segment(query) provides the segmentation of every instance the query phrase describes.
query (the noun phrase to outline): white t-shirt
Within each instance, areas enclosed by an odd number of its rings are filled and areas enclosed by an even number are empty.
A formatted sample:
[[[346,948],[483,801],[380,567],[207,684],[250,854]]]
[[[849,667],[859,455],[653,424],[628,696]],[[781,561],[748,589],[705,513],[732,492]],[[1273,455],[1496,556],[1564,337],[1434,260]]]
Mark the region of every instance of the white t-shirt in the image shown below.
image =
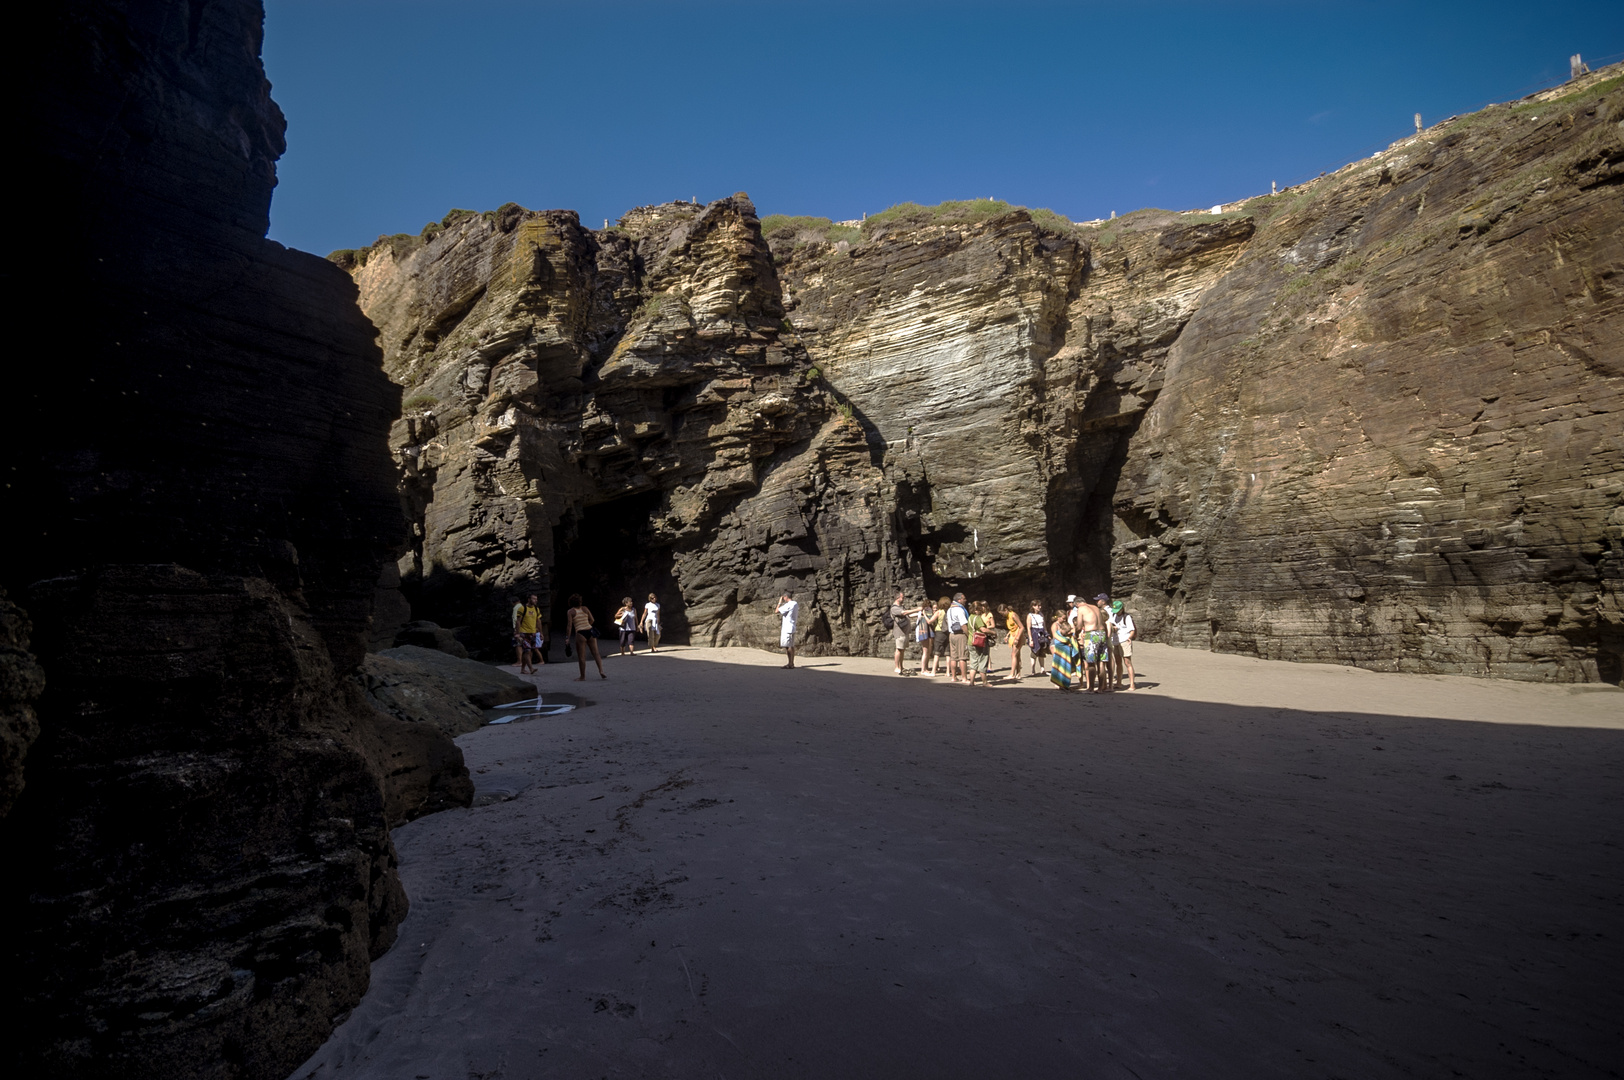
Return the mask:
[[[948,610],[945,622],[949,633],[957,633],[965,631],[968,621],[968,613],[962,605],[954,603]]]
[[[660,605],[653,600],[644,605],[644,616],[646,629],[660,632]]]
[[[1047,633],[1047,625],[1043,614],[1036,612],[1030,612],[1027,616],[1027,623],[1029,632],[1029,636],[1034,638],[1037,633]]]
[[[798,610],[798,602],[792,599],[781,604],[776,610],[782,617],[781,631],[785,634],[792,634],[796,628],[796,621]]]
[[[1115,641],[1119,643],[1129,641],[1135,628],[1132,616],[1124,612],[1113,616],[1111,624],[1115,632]]]

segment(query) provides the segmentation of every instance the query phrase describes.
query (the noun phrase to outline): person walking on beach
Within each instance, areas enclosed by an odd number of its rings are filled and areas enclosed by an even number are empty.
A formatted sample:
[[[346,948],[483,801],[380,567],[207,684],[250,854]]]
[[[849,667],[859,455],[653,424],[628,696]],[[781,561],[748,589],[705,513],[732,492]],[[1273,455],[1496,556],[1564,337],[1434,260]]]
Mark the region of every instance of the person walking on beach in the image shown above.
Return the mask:
[[[1030,604],[1030,609],[1026,618],[1031,660],[1031,675],[1036,676],[1043,672],[1044,659],[1049,653],[1050,636],[1044,615],[1042,601],[1034,598]]]
[[[637,614],[631,596],[623,597],[622,605],[615,614],[614,618],[619,631],[619,655],[635,655],[634,637]]]
[[[904,674],[904,650],[908,639],[911,635],[915,619],[921,614],[922,608],[907,609],[906,604],[906,592],[899,589],[888,612],[892,625],[891,631],[895,645],[894,672],[899,675]]]
[[[531,594],[526,602],[516,602],[511,615],[520,674],[535,674],[537,659],[544,663],[542,651],[541,615],[536,594]]]
[[[1126,612],[1122,601],[1112,601],[1110,608],[1111,614],[1110,625],[1112,633],[1113,689],[1120,689],[1122,676],[1125,669],[1129,690],[1136,690],[1135,676],[1132,661],[1132,641],[1136,634],[1136,628],[1131,615]]]
[[[644,632],[649,643],[649,654],[655,654],[661,635],[661,626],[660,622],[661,606],[657,601],[656,594],[651,592],[644,606],[641,620],[638,628]]]
[[[949,637],[949,673],[953,683],[968,682],[968,637],[967,630],[969,617],[964,594],[960,592],[954,595],[944,621]]]
[[[977,601],[972,606],[973,611],[966,626],[969,636],[969,684],[975,686],[976,675],[980,675],[982,687],[990,686],[989,673],[990,655],[995,635],[995,620],[986,601]]]
[[[1010,648],[1010,677],[1012,682],[1020,681],[1021,662],[1020,657],[1021,646],[1026,636],[1026,628],[1023,620],[1009,604],[999,604],[997,612],[1004,620]]]
[[[792,591],[786,590],[781,595],[776,611],[781,618],[780,646],[786,650],[787,662],[783,667],[793,669],[795,666],[795,638],[798,603],[794,600]]]
[[[586,672],[585,662],[587,649],[590,649],[601,678],[606,678],[598,648],[593,615],[583,604],[580,594],[574,594],[569,597],[570,606],[565,615],[566,631],[573,638],[580,674],[576,681],[584,681]]]

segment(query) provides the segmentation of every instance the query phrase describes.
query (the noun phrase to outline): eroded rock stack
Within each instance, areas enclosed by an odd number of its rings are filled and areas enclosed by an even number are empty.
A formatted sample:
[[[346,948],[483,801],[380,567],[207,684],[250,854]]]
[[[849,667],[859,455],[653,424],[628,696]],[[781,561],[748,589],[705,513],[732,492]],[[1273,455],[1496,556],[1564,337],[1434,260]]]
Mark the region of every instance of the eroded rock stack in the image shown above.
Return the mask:
[[[359,677],[378,567],[404,544],[404,526],[385,438],[399,406],[349,279],[329,263],[264,240],[283,127],[258,58],[263,11],[251,0],[191,4],[80,1],[43,8],[24,29],[37,65],[19,109],[29,149],[20,204],[36,209],[17,224],[33,260],[7,264],[13,302],[50,331],[52,348],[16,370],[3,497],[8,546],[0,583],[25,613],[4,609],[4,703],[9,724],[36,694],[39,735],[23,759],[21,795],[2,825],[9,1051],[15,1075],[80,1077],[281,1077],[316,1047],[367,986],[369,960],[389,945],[405,909],[387,829],[393,822],[472,798],[459,750],[433,725],[402,723],[370,706]]]
[[[585,231],[573,212],[533,212],[511,205],[489,214],[455,212],[417,238],[400,238],[340,257],[360,286],[362,308],[379,327],[387,372],[406,388],[407,415],[392,432],[418,539],[401,565],[417,614],[447,624],[471,624],[498,648],[506,645],[509,593],[534,589],[560,614],[566,593],[582,592],[603,626],[623,594],[661,593],[667,633],[705,644],[765,644],[777,637],[771,607],[784,587],[799,591],[809,650],[867,651],[873,635],[865,602],[911,574],[908,555],[891,526],[892,497],[858,423],[811,368],[805,348],[786,320],[777,273],[748,199],[739,195],[704,206],[676,203],[633,211],[611,230]]]

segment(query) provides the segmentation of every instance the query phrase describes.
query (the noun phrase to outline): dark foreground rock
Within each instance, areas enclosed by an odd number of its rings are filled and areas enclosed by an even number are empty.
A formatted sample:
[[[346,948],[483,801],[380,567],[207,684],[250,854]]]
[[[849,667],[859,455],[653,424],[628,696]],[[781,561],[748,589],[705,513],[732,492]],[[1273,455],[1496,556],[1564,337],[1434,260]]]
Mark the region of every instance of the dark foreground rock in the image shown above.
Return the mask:
[[[367,694],[380,709],[406,722],[431,724],[452,737],[472,731],[484,724],[483,710],[537,696],[537,686],[490,665],[415,646],[403,646],[366,657],[362,667]]]
[[[0,830],[9,1062],[14,1075],[76,1077],[280,1077],[321,1040],[366,987],[370,960],[389,946],[405,911],[388,826],[472,796],[460,753],[440,730],[380,714],[354,677],[365,650],[379,566],[398,553],[404,528],[385,440],[399,405],[348,279],[329,264],[263,239],[283,128],[258,59],[263,10],[251,0],[199,4],[77,1],[32,11],[22,29],[36,67],[18,107],[27,151],[17,235],[36,260],[7,264],[9,297],[60,335],[56,354],[16,369],[1,516],[8,533],[0,583],[35,623],[31,648],[45,674],[38,737],[23,760],[22,792]],[[26,699],[40,690],[8,607],[3,662],[8,796],[15,793],[13,750],[27,738]]]
[[[0,589],[0,820],[4,819],[24,787],[24,764],[28,750],[38,735],[39,725],[33,705],[44,689],[44,674],[30,650],[31,625],[25,612],[10,601]]]

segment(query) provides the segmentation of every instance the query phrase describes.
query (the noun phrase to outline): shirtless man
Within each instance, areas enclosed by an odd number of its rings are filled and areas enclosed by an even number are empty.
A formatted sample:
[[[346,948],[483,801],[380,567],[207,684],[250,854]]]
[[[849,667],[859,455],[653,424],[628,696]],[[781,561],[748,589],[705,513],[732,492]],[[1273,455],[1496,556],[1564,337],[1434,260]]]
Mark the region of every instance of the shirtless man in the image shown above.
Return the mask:
[[[1078,598],[1075,608],[1082,668],[1084,675],[1085,688],[1098,694],[1106,689],[1106,676],[1100,664],[1109,665],[1109,646],[1105,630],[1105,618],[1098,607],[1084,599]]]

